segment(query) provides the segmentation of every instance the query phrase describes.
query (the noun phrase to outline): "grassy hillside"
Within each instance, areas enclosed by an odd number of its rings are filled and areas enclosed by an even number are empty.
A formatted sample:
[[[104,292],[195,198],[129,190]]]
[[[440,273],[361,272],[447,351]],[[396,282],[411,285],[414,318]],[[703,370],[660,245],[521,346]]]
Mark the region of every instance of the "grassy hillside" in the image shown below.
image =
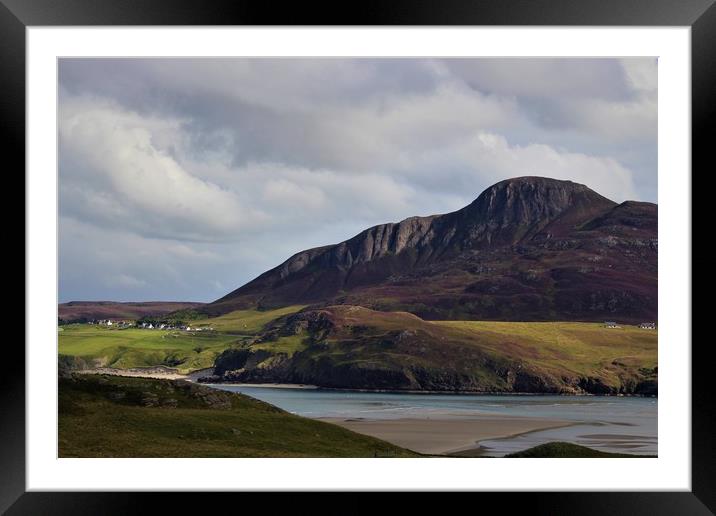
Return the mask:
[[[571,443],[563,442],[552,442],[540,445],[518,452],[507,455],[505,456],[509,458],[638,458],[657,457],[654,455],[641,455],[612,453],[600,451]]]
[[[220,391],[182,381],[159,380],[91,375],[77,375],[59,382],[59,457],[413,457],[417,454],[377,439],[355,433],[337,426],[293,415],[266,403],[239,394]]]
[[[407,312],[377,312],[363,307],[340,305],[302,312],[277,321],[265,329],[261,337],[260,354],[256,344],[237,345],[217,357],[217,372],[224,381],[311,383],[327,387],[404,390],[434,390],[483,392],[624,393],[656,393],[658,336],[656,331],[631,327],[608,329],[596,323],[559,323],[429,322]],[[287,337],[295,340],[291,354],[284,352]]]
[[[221,316],[192,322],[192,326],[210,326],[214,331],[194,332],[134,329],[121,330],[92,325],[67,325],[59,334],[59,354],[78,357],[93,366],[127,368],[165,365],[185,373],[217,365],[218,381],[311,383],[328,387],[370,389],[471,391],[476,392],[532,392],[613,394],[622,393],[656,394],[658,332],[625,325],[619,328],[606,328],[600,323],[560,322],[426,321],[408,312],[380,312],[357,306],[342,305],[310,310],[298,305],[267,311],[242,310]]]
[[[253,310],[237,310],[221,316],[213,318],[194,321],[193,324],[197,326],[209,326],[218,331],[231,333],[244,334],[254,334],[259,332],[268,323],[280,317],[295,313],[306,307],[306,305],[294,305],[272,310],[263,311]]]
[[[658,330],[641,329],[637,326],[624,325],[618,328],[607,328],[601,323],[567,322],[505,322],[483,321],[442,321],[435,323],[459,332],[460,338],[473,339],[484,349],[501,355],[518,357],[539,368],[557,373],[567,372],[578,375],[590,375],[601,378],[606,384],[614,384],[625,369],[653,369],[657,367]]]

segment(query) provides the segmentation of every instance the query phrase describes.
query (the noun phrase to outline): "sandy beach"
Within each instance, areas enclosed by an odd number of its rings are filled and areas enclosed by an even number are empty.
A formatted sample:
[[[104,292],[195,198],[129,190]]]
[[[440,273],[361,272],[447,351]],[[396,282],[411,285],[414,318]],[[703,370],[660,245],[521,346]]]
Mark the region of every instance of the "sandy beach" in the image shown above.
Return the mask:
[[[184,380],[192,382],[196,382],[201,376],[209,376],[213,373],[213,368],[203,369],[187,374],[183,374],[174,369],[161,366],[154,366],[156,367],[121,369],[103,367],[74,371],[80,374],[100,374],[116,376],[150,378],[157,379]],[[318,389],[316,385],[300,384],[290,384],[268,383],[257,384],[235,383],[229,384],[205,384],[210,387],[217,385],[230,385],[234,387],[268,388],[281,389]]]
[[[144,368],[122,369],[100,367],[96,368],[73,371],[79,374],[101,374],[115,376],[135,377],[161,379],[179,379],[190,380],[190,377],[170,368],[158,367]]]
[[[482,452],[479,447],[479,442],[483,440],[503,438],[540,430],[570,426],[576,422],[554,419],[544,419],[486,415],[473,418],[432,419],[410,418],[380,420],[329,418],[322,418],[322,420],[341,426],[356,432],[376,437],[397,445],[425,454],[450,454],[466,456],[480,456]]]

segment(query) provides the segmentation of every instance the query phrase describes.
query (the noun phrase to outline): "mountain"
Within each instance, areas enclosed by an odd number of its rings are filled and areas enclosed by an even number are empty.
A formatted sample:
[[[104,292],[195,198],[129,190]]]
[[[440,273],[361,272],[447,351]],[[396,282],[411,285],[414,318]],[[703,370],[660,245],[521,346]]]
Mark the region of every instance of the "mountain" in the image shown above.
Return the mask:
[[[426,320],[580,321],[617,320],[625,323],[657,320],[658,211],[656,204],[631,201],[617,204],[579,183],[539,177],[521,177],[500,182],[486,189],[474,202],[457,211],[441,215],[408,218],[400,222],[374,226],[341,243],[302,251],[222,298],[198,309],[209,315],[218,315],[241,309],[266,309],[292,305],[356,305],[383,311],[407,311]]]

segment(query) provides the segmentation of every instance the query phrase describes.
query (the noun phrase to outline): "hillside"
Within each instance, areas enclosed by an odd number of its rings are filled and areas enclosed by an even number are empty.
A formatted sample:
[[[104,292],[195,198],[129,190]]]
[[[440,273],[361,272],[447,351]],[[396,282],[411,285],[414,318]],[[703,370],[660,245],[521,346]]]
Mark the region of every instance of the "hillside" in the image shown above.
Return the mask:
[[[219,391],[187,382],[88,375],[75,375],[59,381],[59,457],[413,457],[417,454],[374,438],[355,433],[334,425],[293,415],[266,403],[238,394]]]
[[[163,366],[184,374],[214,366],[215,372],[204,381],[309,383],[332,388],[488,392],[628,394],[654,395],[658,392],[657,330],[641,330],[634,325],[657,320],[658,209],[655,204],[632,201],[617,204],[581,184],[538,177],[522,177],[496,183],[465,208],[449,214],[410,218],[398,223],[375,226],[344,242],[297,253],[282,264],[213,303],[177,310],[164,318],[190,316],[192,326],[208,330],[197,332],[65,326],[59,336],[59,351],[71,368],[111,367],[120,369]],[[620,328],[604,328],[605,320],[618,321]]]
[[[544,393],[642,394],[653,395],[657,393],[657,332],[633,327],[607,328],[595,323],[514,323],[455,321],[426,321],[408,312],[378,312],[363,307],[340,305],[316,309],[309,309],[274,320],[259,334],[242,339],[216,357],[214,375],[201,379],[208,382],[289,383],[315,384],[324,387],[360,389]]]
[[[135,320],[144,317],[160,317],[181,310],[189,310],[199,307],[203,303],[185,302],[123,302],[101,301],[74,301],[66,303],[59,303],[58,308],[58,317],[63,323],[82,322],[104,319],[126,319]]]
[[[615,320],[634,323],[657,320],[657,295],[658,213],[656,204],[631,201],[618,204],[577,183],[537,177],[524,177],[502,181],[485,190],[473,203],[449,214],[407,218],[401,222],[374,226],[344,242],[299,252],[278,266],[218,300],[198,309],[212,317],[237,310],[274,308],[292,305],[357,305],[384,311],[408,311],[427,320],[582,321]]]
[[[243,338],[258,334],[266,324],[280,317],[300,311],[302,305],[269,311],[237,311],[218,318],[202,320],[196,320],[191,323],[194,327],[212,327],[211,331],[193,332],[174,330],[110,327],[100,325],[78,324],[65,324],[58,335],[58,350],[61,358],[70,368],[83,369],[103,367],[124,370],[134,368],[149,368],[159,366],[172,369],[178,374],[186,374],[198,370],[212,367],[217,356],[223,351]]]

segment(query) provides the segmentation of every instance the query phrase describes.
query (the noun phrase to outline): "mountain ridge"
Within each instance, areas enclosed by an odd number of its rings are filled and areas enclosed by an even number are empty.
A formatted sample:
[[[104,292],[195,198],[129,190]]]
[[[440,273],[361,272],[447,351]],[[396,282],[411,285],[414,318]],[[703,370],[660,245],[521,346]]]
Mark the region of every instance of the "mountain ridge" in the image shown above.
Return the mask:
[[[611,308],[565,310],[564,299],[550,301],[543,299],[544,309],[527,311],[525,320],[546,320],[556,316],[568,320],[591,319],[612,313],[633,320],[656,316],[657,205],[630,200],[619,204],[578,183],[534,176],[526,176],[501,181],[488,188],[464,208],[450,213],[408,218],[401,221],[373,226],[340,243],[300,251],[246,284],[201,309],[213,315],[248,307],[272,307],[297,303],[344,303],[365,305],[380,309],[405,309],[428,319],[460,317],[508,320],[520,320],[519,307],[525,305],[525,299],[516,303],[516,310],[491,310],[474,306],[464,310],[465,303],[476,303],[478,296],[486,304],[498,292],[480,291],[470,280],[485,280],[486,273],[492,275],[497,287],[524,271],[525,255],[536,265],[544,285],[540,288],[529,282],[513,289],[513,296],[529,296],[539,290],[544,298],[564,278],[565,268],[585,272],[588,267],[595,269],[587,280],[573,276],[569,282],[585,284],[577,298],[593,288],[595,281],[610,288],[607,294],[597,292],[594,306],[611,303]],[[627,287],[626,301],[619,301],[614,276],[620,276],[641,268],[638,288]],[[434,295],[417,294],[416,288],[401,288],[396,276],[406,275],[423,280],[432,287]],[[439,277],[452,276],[455,284],[461,275],[465,283],[462,290],[451,284],[447,289]],[[612,280],[604,282],[604,268]],[[454,297],[453,307],[445,297],[449,295]],[[457,306],[462,306],[458,314],[451,314]]]

